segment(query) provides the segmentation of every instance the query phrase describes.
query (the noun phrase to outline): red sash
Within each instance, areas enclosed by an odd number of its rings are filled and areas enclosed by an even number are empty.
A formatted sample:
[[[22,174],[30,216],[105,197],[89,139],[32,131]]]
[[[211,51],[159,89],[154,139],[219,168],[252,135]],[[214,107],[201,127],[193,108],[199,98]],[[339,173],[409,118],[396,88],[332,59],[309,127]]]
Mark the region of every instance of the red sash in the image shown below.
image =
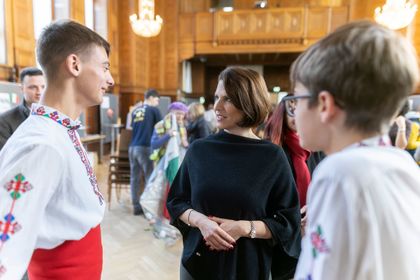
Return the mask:
[[[102,246],[100,225],[90,230],[81,240],[73,241],[66,241],[58,247],[49,250],[45,249],[36,249],[30,262],[28,270],[29,279],[34,280],[51,280],[55,279],[66,280],[100,280],[102,269]]]

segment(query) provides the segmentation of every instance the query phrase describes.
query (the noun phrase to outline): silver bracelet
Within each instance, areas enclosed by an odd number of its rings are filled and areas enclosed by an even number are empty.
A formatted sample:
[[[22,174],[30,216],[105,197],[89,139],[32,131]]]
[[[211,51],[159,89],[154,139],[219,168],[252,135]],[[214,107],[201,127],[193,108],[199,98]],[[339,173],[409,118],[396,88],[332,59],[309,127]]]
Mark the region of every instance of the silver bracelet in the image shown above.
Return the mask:
[[[254,224],[253,221],[249,221],[250,223],[251,228],[249,233],[249,237],[252,239],[256,238],[256,229]]]
[[[190,217],[191,213],[195,210],[193,209],[191,209],[188,215],[187,222],[187,224],[190,228],[191,226],[190,221]]]

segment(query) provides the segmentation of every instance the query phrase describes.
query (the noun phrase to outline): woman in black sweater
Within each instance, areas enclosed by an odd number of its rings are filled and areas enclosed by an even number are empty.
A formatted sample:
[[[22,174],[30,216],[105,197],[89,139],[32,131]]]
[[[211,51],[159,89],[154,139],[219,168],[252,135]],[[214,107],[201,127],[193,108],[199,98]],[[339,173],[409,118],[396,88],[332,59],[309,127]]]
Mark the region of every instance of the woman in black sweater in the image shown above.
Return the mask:
[[[181,270],[181,279],[269,279],[274,245],[278,244],[285,254],[297,257],[300,250],[300,225],[299,202],[291,170],[286,157],[281,148],[265,140],[261,140],[253,134],[252,128],[264,121],[269,109],[269,96],[263,78],[255,71],[237,67],[230,67],[221,72],[215,95],[215,108],[219,133],[194,142],[190,147],[169,192],[167,203],[172,223],[182,232],[184,243]]]

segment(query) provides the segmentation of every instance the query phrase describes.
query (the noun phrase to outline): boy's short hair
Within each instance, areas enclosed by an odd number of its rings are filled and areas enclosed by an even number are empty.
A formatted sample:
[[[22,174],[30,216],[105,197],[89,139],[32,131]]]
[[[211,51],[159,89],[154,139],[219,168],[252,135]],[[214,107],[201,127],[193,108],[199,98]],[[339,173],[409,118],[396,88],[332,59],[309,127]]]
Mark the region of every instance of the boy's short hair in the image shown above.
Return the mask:
[[[110,46],[108,42],[99,35],[87,27],[74,21],[68,20],[60,20],[52,23],[45,28],[38,39],[36,52],[38,61],[44,71],[47,78],[53,78],[58,72],[59,67],[69,54],[74,54],[80,55],[88,53],[93,46],[103,47],[109,56]]]
[[[419,77],[416,53],[412,45],[404,38],[397,33],[385,27],[369,21],[357,21],[343,26],[308,48],[293,64],[291,70],[291,81],[293,86],[298,82],[307,88],[312,97],[308,106],[314,106],[317,102],[318,94],[322,91],[327,91],[333,96],[337,106],[341,107],[346,113],[346,126],[365,132],[383,132],[408,96],[415,89]]]
[[[262,76],[257,72],[248,68],[238,67],[228,67],[220,73],[218,80],[222,81],[227,95],[231,100],[235,107],[244,112],[244,117],[238,126],[243,127],[256,127],[264,121],[269,112],[271,106],[270,103],[270,99],[266,84]]]
[[[19,75],[19,78],[21,82],[22,83],[25,77],[28,76],[42,76],[43,74],[42,70],[36,67],[27,67],[22,69]]]
[[[145,99],[147,99],[151,97],[160,97],[160,96],[157,90],[153,89],[149,89],[145,92],[144,96],[145,94]]]

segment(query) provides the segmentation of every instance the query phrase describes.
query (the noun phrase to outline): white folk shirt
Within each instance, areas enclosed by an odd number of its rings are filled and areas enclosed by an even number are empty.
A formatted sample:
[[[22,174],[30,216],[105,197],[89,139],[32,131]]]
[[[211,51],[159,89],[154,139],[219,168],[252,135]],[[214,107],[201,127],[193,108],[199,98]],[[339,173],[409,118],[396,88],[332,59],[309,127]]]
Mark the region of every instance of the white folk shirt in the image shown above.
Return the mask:
[[[76,130],[79,126],[77,122],[51,108],[41,105],[33,105],[32,112],[29,118],[21,124],[3,148],[0,154],[0,279],[19,279],[24,273],[29,263],[33,251],[38,248],[49,249],[55,248],[67,240],[79,240],[102,221],[105,205],[103,198],[98,189],[96,178],[89,162],[86,151],[81,144],[79,136]]]
[[[393,147],[383,145],[390,140],[385,136],[365,140],[327,157],[317,168],[309,188],[308,212],[308,222],[305,236],[302,242],[302,250],[295,276],[296,280],[325,280],[334,279],[347,280],[393,279],[415,280],[420,279],[420,170],[408,153]]]

